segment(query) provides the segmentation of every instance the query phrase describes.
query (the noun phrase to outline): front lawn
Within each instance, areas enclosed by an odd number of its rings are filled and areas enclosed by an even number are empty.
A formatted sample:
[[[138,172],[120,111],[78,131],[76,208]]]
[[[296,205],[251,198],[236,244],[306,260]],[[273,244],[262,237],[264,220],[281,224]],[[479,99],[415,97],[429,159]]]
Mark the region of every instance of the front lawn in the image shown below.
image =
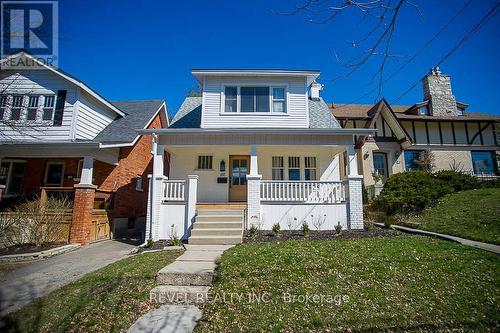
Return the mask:
[[[127,258],[89,274],[78,280],[39,299],[4,318],[0,322],[0,331],[5,332],[117,332],[127,330],[135,321],[138,317],[147,312],[151,305],[149,301],[149,293],[155,284],[155,276],[158,270],[175,260],[181,253],[180,251],[160,251],[162,252],[146,253]]]
[[[410,222],[419,228],[426,230],[442,233],[494,244],[500,244],[500,188],[488,188],[459,192],[448,195],[441,199],[438,204],[424,211],[421,216],[408,219]]]
[[[494,331],[500,329],[500,256],[483,251],[436,239],[416,236],[402,236],[393,238],[372,238],[326,241],[291,241],[268,243],[250,243],[239,245],[225,252],[218,267],[216,281],[211,291],[212,299],[205,307],[202,320],[197,327],[198,332],[243,332],[366,331],[440,331],[457,329],[461,331]]]

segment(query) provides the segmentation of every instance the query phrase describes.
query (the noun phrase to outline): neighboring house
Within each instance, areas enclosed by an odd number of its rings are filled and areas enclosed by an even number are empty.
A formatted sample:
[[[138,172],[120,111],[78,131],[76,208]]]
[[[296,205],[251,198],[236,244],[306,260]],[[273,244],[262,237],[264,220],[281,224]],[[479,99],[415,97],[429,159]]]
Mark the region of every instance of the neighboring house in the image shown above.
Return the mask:
[[[358,175],[353,138],[375,133],[373,129],[354,129],[342,128],[319,95],[322,86],[315,82],[320,72],[307,70],[208,70],[198,69],[192,71],[202,90],[200,97],[187,97],[167,129],[143,130],[141,134],[153,134],[154,165],[148,207],[147,238],[155,240],[178,236],[192,243],[225,244],[241,242],[242,230],[253,225],[269,231],[274,223],[280,223],[282,229],[299,229],[303,223],[308,223],[311,229],[332,229],[339,224],[344,228],[363,229],[362,194],[362,177]],[[166,151],[170,157],[169,179],[164,173],[164,158]],[[343,163],[345,154],[349,162]]]
[[[383,184],[389,175],[407,170],[418,170],[422,151],[429,149],[434,157],[435,170],[457,170],[480,176],[498,176],[498,160],[497,155],[499,151],[497,127],[500,117],[486,114],[467,111],[467,104],[456,101],[452,91],[450,77],[435,69],[424,78],[423,83],[424,101],[410,106],[389,105],[384,99],[374,105],[348,104],[337,104],[329,105],[332,112],[344,128],[369,128],[377,130],[373,136],[356,138],[356,148],[358,152],[359,168],[364,176],[364,185],[372,190],[374,183],[373,172],[379,173]]]
[[[1,207],[6,208],[36,195],[43,198],[53,196],[69,198],[73,203],[70,241],[84,244],[97,239],[116,237],[143,234],[146,214],[148,175],[152,169],[151,136],[137,134],[137,129],[165,128],[168,124],[165,102],[161,100],[109,102],[82,82],[60,70],[41,64],[39,69],[11,68],[0,71],[0,175]],[[36,61],[31,55],[22,52],[10,57],[10,59]]]

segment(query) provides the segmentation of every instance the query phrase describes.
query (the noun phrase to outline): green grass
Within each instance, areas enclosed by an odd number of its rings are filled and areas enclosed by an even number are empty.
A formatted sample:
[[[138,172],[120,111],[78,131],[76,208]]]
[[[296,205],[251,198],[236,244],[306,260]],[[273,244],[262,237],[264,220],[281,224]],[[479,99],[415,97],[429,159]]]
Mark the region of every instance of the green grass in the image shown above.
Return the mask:
[[[448,195],[441,199],[437,205],[424,211],[421,216],[410,218],[410,223],[416,223],[417,227],[422,229],[461,237],[484,242],[496,244],[500,244],[500,188],[489,188],[460,192]]]
[[[126,331],[140,315],[148,311],[151,305],[149,301],[149,292],[155,284],[155,275],[158,270],[174,260],[180,255],[181,251],[163,251],[159,252],[142,254],[124,259],[87,275],[82,278],[35,301],[3,319],[5,327],[0,326],[0,331],[5,332],[115,332]]]
[[[377,238],[325,241],[290,241],[260,244],[251,243],[239,245],[223,253],[217,272],[216,281],[211,291],[213,299],[205,305],[203,317],[197,328],[197,332],[242,332],[371,331],[416,331],[420,332],[453,330],[464,331],[492,331],[500,328],[500,256],[491,253],[436,239],[416,236],[403,236],[394,238]],[[287,302],[282,293],[298,295],[323,295],[325,302]],[[249,302],[247,296],[252,293],[264,296],[264,302]],[[328,297],[339,297],[346,301],[339,305],[328,303]],[[234,295],[243,295],[242,300]]]

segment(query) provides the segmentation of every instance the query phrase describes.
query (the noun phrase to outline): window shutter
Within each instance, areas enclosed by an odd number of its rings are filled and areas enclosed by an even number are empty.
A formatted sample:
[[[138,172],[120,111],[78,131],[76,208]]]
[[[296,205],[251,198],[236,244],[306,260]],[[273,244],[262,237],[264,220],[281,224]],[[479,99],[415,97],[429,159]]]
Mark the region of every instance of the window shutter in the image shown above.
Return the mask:
[[[58,90],[56,103],[55,107],[54,120],[53,125],[56,126],[61,126],[62,124],[64,109],[64,108],[66,97],[67,90]]]

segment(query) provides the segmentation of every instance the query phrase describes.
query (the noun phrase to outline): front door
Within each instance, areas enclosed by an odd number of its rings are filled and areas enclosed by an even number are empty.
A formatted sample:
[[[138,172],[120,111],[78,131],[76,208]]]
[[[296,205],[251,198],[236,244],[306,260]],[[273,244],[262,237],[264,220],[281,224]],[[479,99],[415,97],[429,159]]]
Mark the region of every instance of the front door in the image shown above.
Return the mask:
[[[249,172],[249,156],[230,156],[229,159],[230,170],[229,171],[230,176],[229,189],[229,201],[238,201],[242,202],[247,200],[247,181],[246,177]]]
[[[381,177],[381,180],[384,184],[387,179],[388,175],[388,171],[387,154],[382,152],[374,152],[373,155],[373,164],[375,172],[377,172],[380,177]]]

